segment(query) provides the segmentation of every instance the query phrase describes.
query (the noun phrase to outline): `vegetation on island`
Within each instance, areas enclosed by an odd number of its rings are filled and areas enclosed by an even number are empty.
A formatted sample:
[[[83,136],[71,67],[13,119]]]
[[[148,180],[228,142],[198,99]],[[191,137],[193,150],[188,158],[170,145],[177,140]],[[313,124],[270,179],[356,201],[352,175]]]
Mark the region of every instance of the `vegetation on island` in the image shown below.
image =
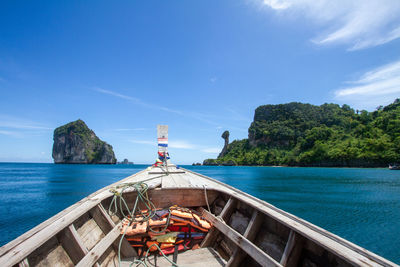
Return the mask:
[[[286,104],[260,106],[256,109],[254,119],[249,128],[249,139],[235,140],[228,145],[226,153],[216,159],[208,159],[204,161],[204,165],[277,165],[300,166],[330,166],[353,167],[384,167],[393,162],[400,162],[400,100],[396,99],[393,103],[385,107],[381,106],[372,112],[355,110],[348,105],[326,104],[319,106],[294,102]]]
[[[112,146],[101,140],[100,140],[92,130],[88,128],[84,121],[79,119],[77,120],[56,128],[54,132],[54,138],[53,151],[52,155],[54,159],[55,163],[72,163],[95,164],[116,164],[116,159],[112,147]]]

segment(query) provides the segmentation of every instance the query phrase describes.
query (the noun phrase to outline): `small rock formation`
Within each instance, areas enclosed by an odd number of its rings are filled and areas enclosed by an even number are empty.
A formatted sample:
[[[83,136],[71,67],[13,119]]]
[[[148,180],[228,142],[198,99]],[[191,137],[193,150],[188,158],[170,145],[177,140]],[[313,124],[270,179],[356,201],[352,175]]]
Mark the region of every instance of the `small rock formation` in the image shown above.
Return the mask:
[[[52,156],[55,164],[116,164],[116,159],[112,146],[99,139],[92,130],[88,128],[86,124],[82,120],[78,119],[77,121],[71,122],[55,129],[53,139],[54,140]]]
[[[226,155],[228,149],[229,141],[229,133],[230,135],[229,131],[224,131],[222,135],[220,136],[224,139],[225,143],[223,148],[221,152],[218,157],[219,158],[224,157],[222,156]]]
[[[124,161],[118,162],[118,164],[133,165],[134,163],[129,161],[128,159],[126,159],[122,160]]]
[[[201,166],[202,164],[198,162],[196,163],[192,163],[192,166]]]

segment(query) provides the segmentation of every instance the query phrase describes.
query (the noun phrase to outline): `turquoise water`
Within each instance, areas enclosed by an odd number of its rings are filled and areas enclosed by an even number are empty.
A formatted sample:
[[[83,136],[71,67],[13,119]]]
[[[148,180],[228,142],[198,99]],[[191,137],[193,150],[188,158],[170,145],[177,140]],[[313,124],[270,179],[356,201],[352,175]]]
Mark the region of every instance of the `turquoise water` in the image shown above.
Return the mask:
[[[392,171],[385,169],[309,168],[240,167],[183,166],[187,168],[227,183],[326,229],[399,264],[400,262],[400,171]],[[147,167],[143,165],[67,165],[10,163],[0,163],[0,245],[3,245],[27,231],[48,218],[93,192],[101,188]]]

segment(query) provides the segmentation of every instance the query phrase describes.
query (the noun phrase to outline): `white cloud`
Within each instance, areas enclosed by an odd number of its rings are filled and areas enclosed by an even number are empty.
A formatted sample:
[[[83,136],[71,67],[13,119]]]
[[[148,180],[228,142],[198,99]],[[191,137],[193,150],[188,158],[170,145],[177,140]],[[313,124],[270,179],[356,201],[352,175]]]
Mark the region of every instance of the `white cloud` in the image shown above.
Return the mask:
[[[313,40],[314,43],[322,45],[338,43],[350,45],[349,50],[357,50],[384,44],[400,37],[400,1],[396,0],[317,0],[263,0],[263,4],[276,11],[283,16],[288,16],[292,18],[304,17],[311,20],[319,26],[321,31]]]
[[[169,147],[173,148],[188,149],[197,149],[197,146],[186,141],[181,140],[178,140],[174,141],[170,141],[169,143]]]
[[[392,63],[376,68],[365,73],[357,80],[348,82],[346,83],[352,85],[339,89],[334,92],[335,98],[342,101],[346,101],[355,105],[359,108],[364,108],[369,109],[374,108],[380,105],[385,105],[391,103],[396,98],[400,97],[400,60],[399,60]]]
[[[25,130],[52,130],[53,128],[48,127],[42,124],[28,120],[21,118],[16,117],[7,115],[1,115],[0,113],[0,127],[5,128],[9,128]]]
[[[154,141],[144,140],[129,140],[129,142],[139,144],[143,144],[152,145],[156,146],[158,144]]]
[[[112,91],[103,89],[98,87],[94,87],[94,91],[95,90],[101,93],[110,95],[121,98],[137,102],[141,102],[142,101],[137,98],[136,98],[129,96],[125,95]]]
[[[206,153],[210,153],[215,154],[220,153],[221,149],[222,148],[214,147],[206,147],[190,143],[190,142],[183,140],[172,140],[174,141],[169,141],[169,145],[168,143],[169,148],[180,149],[197,150]],[[156,147],[157,143],[155,141],[145,140],[129,140],[129,142],[137,144],[153,145],[152,146]]]
[[[0,130],[0,134],[3,135],[11,136],[16,137],[21,137],[22,135],[20,133],[13,131]]]
[[[279,10],[280,9],[285,9],[289,7],[291,5],[289,1],[272,0],[263,0],[264,4],[270,6],[271,8]]]
[[[101,93],[110,95],[116,97],[131,101],[132,102],[138,105],[140,105],[144,107],[153,109],[158,110],[164,111],[172,113],[180,114],[184,114],[180,111],[161,106],[157,105],[150,104],[141,100],[141,99],[122,94],[121,94],[117,92],[104,89],[97,87],[93,87],[94,90]]]
[[[169,146],[170,148],[189,149],[197,149],[197,146],[186,141],[180,140],[177,140],[173,141],[169,141],[168,147]],[[156,146],[157,144],[157,142],[155,141],[143,140],[129,140],[130,142],[140,144],[146,144]]]
[[[138,105],[148,108],[156,110],[159,110],[167,112],[176,114],[182,116],[191,118],[208,123],[213,125],[217,125],[218,124],[208,119],[209,117],[213,117],[211,114],[211,116],[206,114],[195,112],[182,111],[158,105],[156,105],[150,104],[137,98],[122,94],[119,93],[114,91],[107,90],[97,87],[93,87],[92,89],[98,92],[116,97],[130,101]]]
[[[203,152],[208,153],[212,153],[217,154],[221,152],[221,148],[215,147],[211,147],[209,148],[205,148],[200,150]]]
[[[144,128],[120,128],[118,129],[114,129],[114,131],[118,131],[122,132],[127,131],[144,131],[148,129]]]

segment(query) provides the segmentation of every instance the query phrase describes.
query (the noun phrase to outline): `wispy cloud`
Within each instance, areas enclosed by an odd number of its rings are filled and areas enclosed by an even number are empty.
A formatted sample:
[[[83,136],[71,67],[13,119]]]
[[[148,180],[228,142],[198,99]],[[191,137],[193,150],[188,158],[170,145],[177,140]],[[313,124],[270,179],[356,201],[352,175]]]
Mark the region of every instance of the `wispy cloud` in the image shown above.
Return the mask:
[[[213,83],[215,83],[217,81],[217,77],[214,76],[210,78],[210,82]]]
[[[180,140],[176,140],[178,141],[170,141],[169,143],[169,147],[173,148],[188,149],[197,149],[197,146],[186,141]]]
[[[21,138],[28,135],[30,136],[41,135],[45,132],[53,129],[42,124],[21,118],[16,117],[8,115],[0,114],[0,135],[3,135],[11,137]]]
[[[201,151],[205,153],[218,153],[222,150],[221,149],[216,147],[207,147],[191,143],[185,140],[176,140],[172,141],[169,141],[169,145],[167,145],[171,148],[181,149],[196,150]],[[129,140],[129,142],[137,144],[142,144],[156,146],[156,142],[155,141],[145,140]]]
[[[201,149],[202,152],[209,153],[217,154],[221,152],[221,148],[215,147],[209,147],[211,148],[207,148]]]
[[[250,122],[251,120],[251,119],[243,115],[231,108],[225,108],[227,111],[234,115],[233,119],[238,120],[246,121]]]
[[[148,103],[138,98],[122,94],[119,93],[114,91],[108,90],[98,87],[93,87],[94,90],[98,92],[116,97],[130,101],[136,104],[144,107],[168,112],[173,113],[180,114],[184,114],[180,111],[161,106]]]
[[[1,115],[0,113],[0,127],[5,128],[21,129],[32,130],[51,130],[54,128],[51,128],[40,123],[12,116],[6,115]]]
[[[162,106],[150,104],[138,98],[132,97],[127,95],[121,94],[117,92],[103,89],[98,87],[93,87],[93,91],[94,90],[98,92],[116,97],[130,101],[138,105],[155,110],[159,110],[167,112],[176,114],[182,116],[191,118],[196,119],[203,122],[214,125],[218,125],[219,124],[209,119],[214,116],[210,115],[209,115],[197,112],[189,111],[183,111]]]
[[[114,129],[114,131],[122,132],[129,131],[144,131],[148,129],[145,128],[121,128],[117,129]]]
[[[156,143],[155,141],[145,140],[129,140],[129,142],[137,144],[138,144],[154,145],[155,147]]]
[[[269,6],[274,9],[278,10],[283,9],[285,9],[291,6],[291,5],[288,1],[272,0],[263,0],[264,4]]]
[[[41,130],[52,130],[52,128],[42,126],[25,124],[23,122],[22,124],[17,122],[8,122],[0,121],[0,127],[10,128],[21,129]]]
[[[211,114],[207,114],[194,111],[183,111],[157,105],[150,104],[138,98],[133,97],[116,92],[100,88],[101,87],[93,87],[92,89],[100,93],[109,95],[120,98],[125,100],[130,101],[141,106],[155,110],[159,110],[167,112],[172,113],[185,117],[198,120],[211,125],[217,126],[221,126],[222,122],[215,122],[217,121],[221,121],[225,122],[228,117],[226,116],[216,116]],[[228,118],[234,120],[239,120],[250,121],[250,119],[240,114],[233,109],[227,108],[226,110],[235,115]],[[237,129],[239,128],[231,127],[224,127],[230,129]],[[242,129],[238,131],[246,131],[248,130]]]
[[[103,89],[98,87],[94,87],[94,91],[95,90],[101,93],[110,95],[124,99],[141,103],[141,101],[140,99],[125,95],[112,91]]]
[[[314,43],[321,45],[338,43],[350,45],[349,50],[357,50],[384,44],[400,37],[400,1],[396,0],[371,0],[367,1],[363,0],[317,0],[262,0],[263,5],[273,9],[281,15],[290,18],[304,17],[311,20],[320,27],[320,31],[313,40]]]
[[[190,149],[196,149],[197,147],[197,146],[186,141],[182,140],[175,140],[169,142],[169,147],[171,148]],[[156,141],[144,140],[128,140],[132,143],[140,144],[153,145],[155,146],[157,143]]]
[[[21,133],[19,133],[14,131],[0,130],[0,135],[5,135],[15,137],[22,137]]]
[[[350,85],[339,89],[334,92],[336,99],[352,103],[361,108],[373,108],[380,105],[389,103],[400,96],[400,60],[387,64],[364,73],[358,80],[346,82]]]

